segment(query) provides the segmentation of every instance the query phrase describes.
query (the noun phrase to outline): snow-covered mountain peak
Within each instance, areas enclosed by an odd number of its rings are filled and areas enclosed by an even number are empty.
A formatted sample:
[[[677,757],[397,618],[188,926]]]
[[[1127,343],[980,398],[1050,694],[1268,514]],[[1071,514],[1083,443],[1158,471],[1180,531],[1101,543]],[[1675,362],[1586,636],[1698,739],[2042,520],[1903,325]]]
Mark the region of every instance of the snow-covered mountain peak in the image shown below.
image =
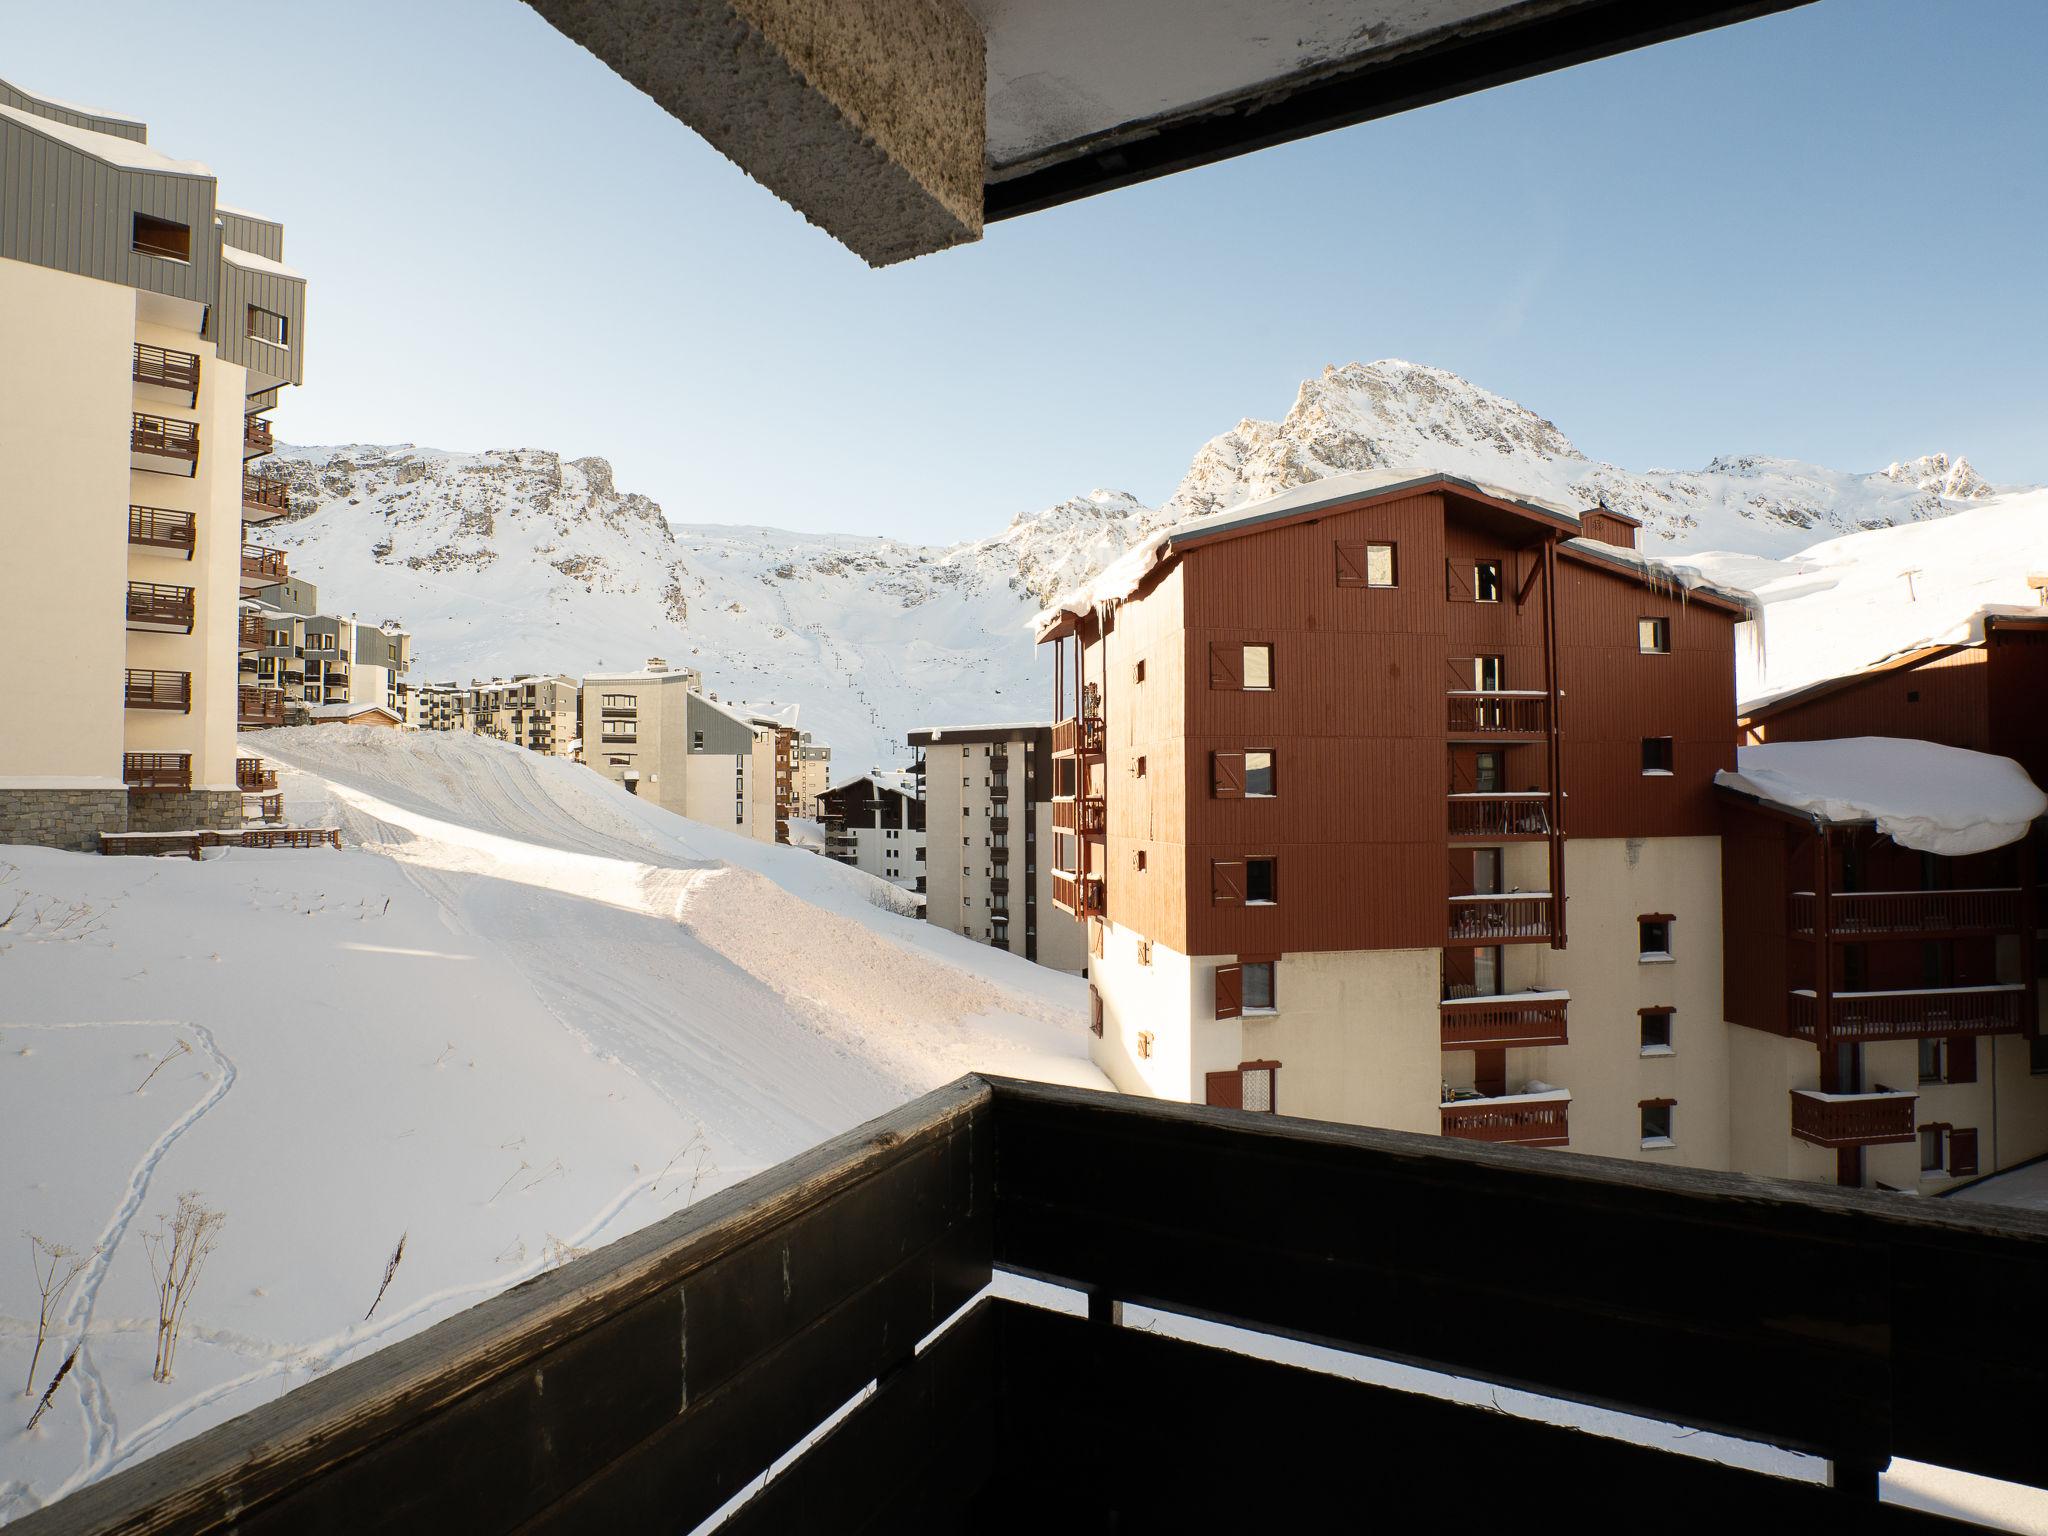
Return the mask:
[[[1963,456],[1952,459],[1943,452],[1891,463],[1882,473],[1884,478],[1913,486],[1943,499],[1954,500],[1980,499],[1994,494],[1994,487],[1980,476]]]

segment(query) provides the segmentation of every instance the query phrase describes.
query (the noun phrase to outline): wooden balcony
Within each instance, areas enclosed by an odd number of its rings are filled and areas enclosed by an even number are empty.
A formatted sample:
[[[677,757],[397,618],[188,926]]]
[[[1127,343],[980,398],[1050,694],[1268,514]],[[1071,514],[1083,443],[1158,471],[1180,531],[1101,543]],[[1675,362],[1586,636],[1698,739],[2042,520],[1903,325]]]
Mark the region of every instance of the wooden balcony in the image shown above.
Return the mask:
[[[244,613],[238,617],[237,634],[238,648],[242,650],[262,649],[270,645],[271,630],[268,621],[258,614]]]
[[[990,863],[999,868],[1007,867],[1010,859],[1010,848],[1003,846],[995,846],[987,850]]]
[[[191,633],[196,623],[196,598],[194,588],[178,585],[129,581],[126,592],[126,626],[129,630]]]
[[[1009,787],[1005,781],[999,778],[992,782],[988,790],[988,794],[991,801],[997,804],[1006,804],[1009,798]]]
[[[1447,694],[1447,730],[1452,739],[1491,739],[1507,737],[1542,737],[1549,729],[1549,699],[1545,693],[1501,690],[1453,690]]]
[[[187,792],[192,788],[191,757],[189,753],[164,753],[136,752],[123,754],[123,779],[130,793]]]
[[[1445,998],[1440,1004],[1441,1048],[1445,1050],[1562,1045],[1567,1044],[1568,991],[1518,993]]]
[[[244,520],[252,522],[265,520],[285,514],[292,509],[287,486],[279,480],[258,475],[245,471],[243,475],[242,504]]]
[[[1094,834],[1102,834],[1106,826],[1106,801],[1101,797],[1056,798],[1051,804],[1054,830]]]
[[[191,673],[184,671],[131,669],[125,669],[124,690],[124,707],[132,709],[166,710],[189,714],[191,706]]]
[[[132,545],[159,549],[182,555],[188,561],[192,558],[196,544],[196,517],[192,512],[129,504],[128,542]]]
[[[1880,1089],[1872,1093],[1832,1094],[1809,1090],[1791,1090],[1791,1135],[1812,1144],[1835,1149],[1910,1142],[1915,1138],[1916,1093]]]
[[[288,578],[287,556],[285,551],[252,544],[244,544],[241,551],[240,564],[240,586],[245,594],[260,590],[264,587],[285,582]]]
[[[1467,793],[1452,793],[1448,799],[1448,836],[1453,840],[1475,840],[1489,843],[1546,838],[1550,833],[1549,797],[1541,793]]]
[[[1440,1130],[1443,1137],[1531,1147],[1557,1147],[1569,1144],[1568,1115],[1571,1095],[1561,1092],[1445,1102],[1440,1108]]]
[[[1448,942],[1477,945],[1546,940],[1552,938],[1552,902],[1549,893],[1527,893],[1455,895],[1449,898]]]
[[[1051,898],[1055,906],[1077,918],[1100,917],[1106,914],[1106,889],[1101,876],[1092,874],[1076,876],[1053,870],[1050,877]]]
[[[267,419],[254,415],[247,415],[245,419],[243,446],[243,460],[270,455],[275,450],[273,426]]]
[[[238,724],[245,728],[267,728],[283,725],[285,696],[282,691],[271,688],[240,686],[238,690]]]
[[[1052,729],[1053,756],[1100,755],[1104,750],[1104,723],[1101,716],[1087,715],[1055,722]]]
[[[1002,815],[991,818],[989,825],[990,832],[995,835],[1006,835],[1011,831],[1010,819],[1008,815]]]
[[[168,389],[187,394],[195,407],[200,383],[201,361],[199,355],[138,343],[133,344],[132,378],[134,383]]]
[[[2019,932],[2021,924],[2021,891],[2017,888],[1976,888],[1932,891],[1889,891],[1836,893],[1830,898],[1828,936],[1846,942],[1885,937],[1940,938],[1987,936]],[[1794,934],[1812,935],[1817,899],[1812,892],[1799,892],[1788,898],[1788,926]]]
[[[281,822],[284,818],[284,803],[281,793],[271,792],[257,796],[257,813],[262,821],[272,824]]]
[[[2031,991],[2023,982],[1978,986],[1833,993],[1829,1033],[1836,1041],[1870,1041],[1944,1036],[2020,1033]],[[1810,989],[1794,989],[1788,1000],[1788,1026],[1792,1034],[1809,1039],[1816,1038],[1819,1012],[1817,995]]]
[[[1011,882],[1007,876],[996,876],[990,882],[991,895],[1007,897],[1010,891]]]
[[[250,756],[238,756],[236,760],[236,778],[237,788],[247,792],[276,790],[278,786],[277,772],[267,766],[262,758]]]
[[[133,412],[131,430],[131,467],[166,473],[178,473],[189,477],[195,474],[200,445],[197,425],[186,421]],[[145,463],[135,463],[136,458],[150,461]]]

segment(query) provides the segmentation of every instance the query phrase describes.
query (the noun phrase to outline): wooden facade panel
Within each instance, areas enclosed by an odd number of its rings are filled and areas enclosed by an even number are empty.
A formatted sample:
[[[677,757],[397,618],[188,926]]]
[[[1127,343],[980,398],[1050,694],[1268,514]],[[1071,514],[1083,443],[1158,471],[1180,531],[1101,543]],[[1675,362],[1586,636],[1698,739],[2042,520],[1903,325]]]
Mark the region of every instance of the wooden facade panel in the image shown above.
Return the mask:
[[[2048,711],[2041,704],[2048,696],[2048,631],[2035,628],[2012,628],[1994,623],[1987,642],[1986,687],[1989,734],[1988,750],[2015,758],[2038,784],[2048,783]]]
[[[1918,664],[1877,672],[1773,713],[1751,726],[1750,737],[1759,741],[1799,741],[1864,736],[1889,736],[1928,740],[1979,751],[1995,750],[1986,648],[1977,647],[1938,654]],[[2048,681],[2048,675],[2028,679],[2035,688]]]
[[[1793,824],[1724,799],[1721,806],[1722,826],[1723,1013],[1728,1022],[1781,1034],[1786,1031],[1788,938],[1785,895],[1794,887],[1788,864],[1796,847],[1803,865],[1810,864],[1812,836]],[[1801,874],[1800,888],[1811,888],[1812,880]]]

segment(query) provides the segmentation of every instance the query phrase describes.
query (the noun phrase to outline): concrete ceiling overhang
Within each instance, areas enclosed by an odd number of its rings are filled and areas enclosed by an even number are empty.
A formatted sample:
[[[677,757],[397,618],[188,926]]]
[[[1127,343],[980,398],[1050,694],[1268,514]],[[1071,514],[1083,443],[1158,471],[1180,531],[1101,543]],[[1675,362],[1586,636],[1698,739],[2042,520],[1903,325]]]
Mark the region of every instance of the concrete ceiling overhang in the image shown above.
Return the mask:
[[[877,266],[979,238],[984,224],[1583,62],[1805,4],[1811,0],[528,0],[536,10],[820,226]]]

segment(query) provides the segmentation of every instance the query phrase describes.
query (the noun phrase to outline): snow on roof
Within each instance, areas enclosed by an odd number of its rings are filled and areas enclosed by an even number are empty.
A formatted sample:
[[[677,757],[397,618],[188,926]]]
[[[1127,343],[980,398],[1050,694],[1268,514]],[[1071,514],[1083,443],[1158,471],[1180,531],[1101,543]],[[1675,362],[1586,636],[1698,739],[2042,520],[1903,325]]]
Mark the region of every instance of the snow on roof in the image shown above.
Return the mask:
[[[1912,739],[1860,737],[1830,740],[1770,743],[1739,748],[1737,769],[1717,772],[1716,782],[1725,788],[1835,824],[1870,822],[1902,847],[1952,857],[1988,851],[2018,841],[2048,808],[2048,798],[2011,758]]]
[[[281,227],[281,221],[266,215],[216,201],[215,207],[217,213],[227,214],[255,222]]]
[[[736,706],[725,703],[702,693],[694,693],[693,697],[696,701],[721,714],[757,735],[771,727],[765,727],[755,720],[746,712]]]
[[[1754,594],[1735,586],[1714,581],[1695,565],[1653,558],[1636,550],[1585,537],[1573,537],[1563,541],[1568,550],[1591,561],[1621,567],[1654,588],[1672,588],[1683,594],[1696,594],[1717,598],[1738,607],[1753,617],[1761,608]]]
[[[978,723],[914,727],[907,733],[909,737],[928,736],[934,741],[941,740],[946,733],[1028,732],[1050,728],[1051,722],[1046,720]]]
[[[828,787],[825,794],[834,794],[864,781],[872,782],[879,787],[913,799],[917,798],[918,788],[916,775],[906,770],[882,770],[872,768]]]
[[[278,261],[222,243],[222,258],[241,269],[304,281],[304,274]]]
[[[380,713],[394,721],[399,721],[402,717],[383,704],[366,702],[354,703],[341,702],[312,706],[308,712],[311,718],[318,720],[351,720],[370,713]]]
[[[215,172],[203,162],[174,159],[141,142],[77,127],[0,104],[0,115],[55,140],[108,163],[128,169],[212,178]]]

